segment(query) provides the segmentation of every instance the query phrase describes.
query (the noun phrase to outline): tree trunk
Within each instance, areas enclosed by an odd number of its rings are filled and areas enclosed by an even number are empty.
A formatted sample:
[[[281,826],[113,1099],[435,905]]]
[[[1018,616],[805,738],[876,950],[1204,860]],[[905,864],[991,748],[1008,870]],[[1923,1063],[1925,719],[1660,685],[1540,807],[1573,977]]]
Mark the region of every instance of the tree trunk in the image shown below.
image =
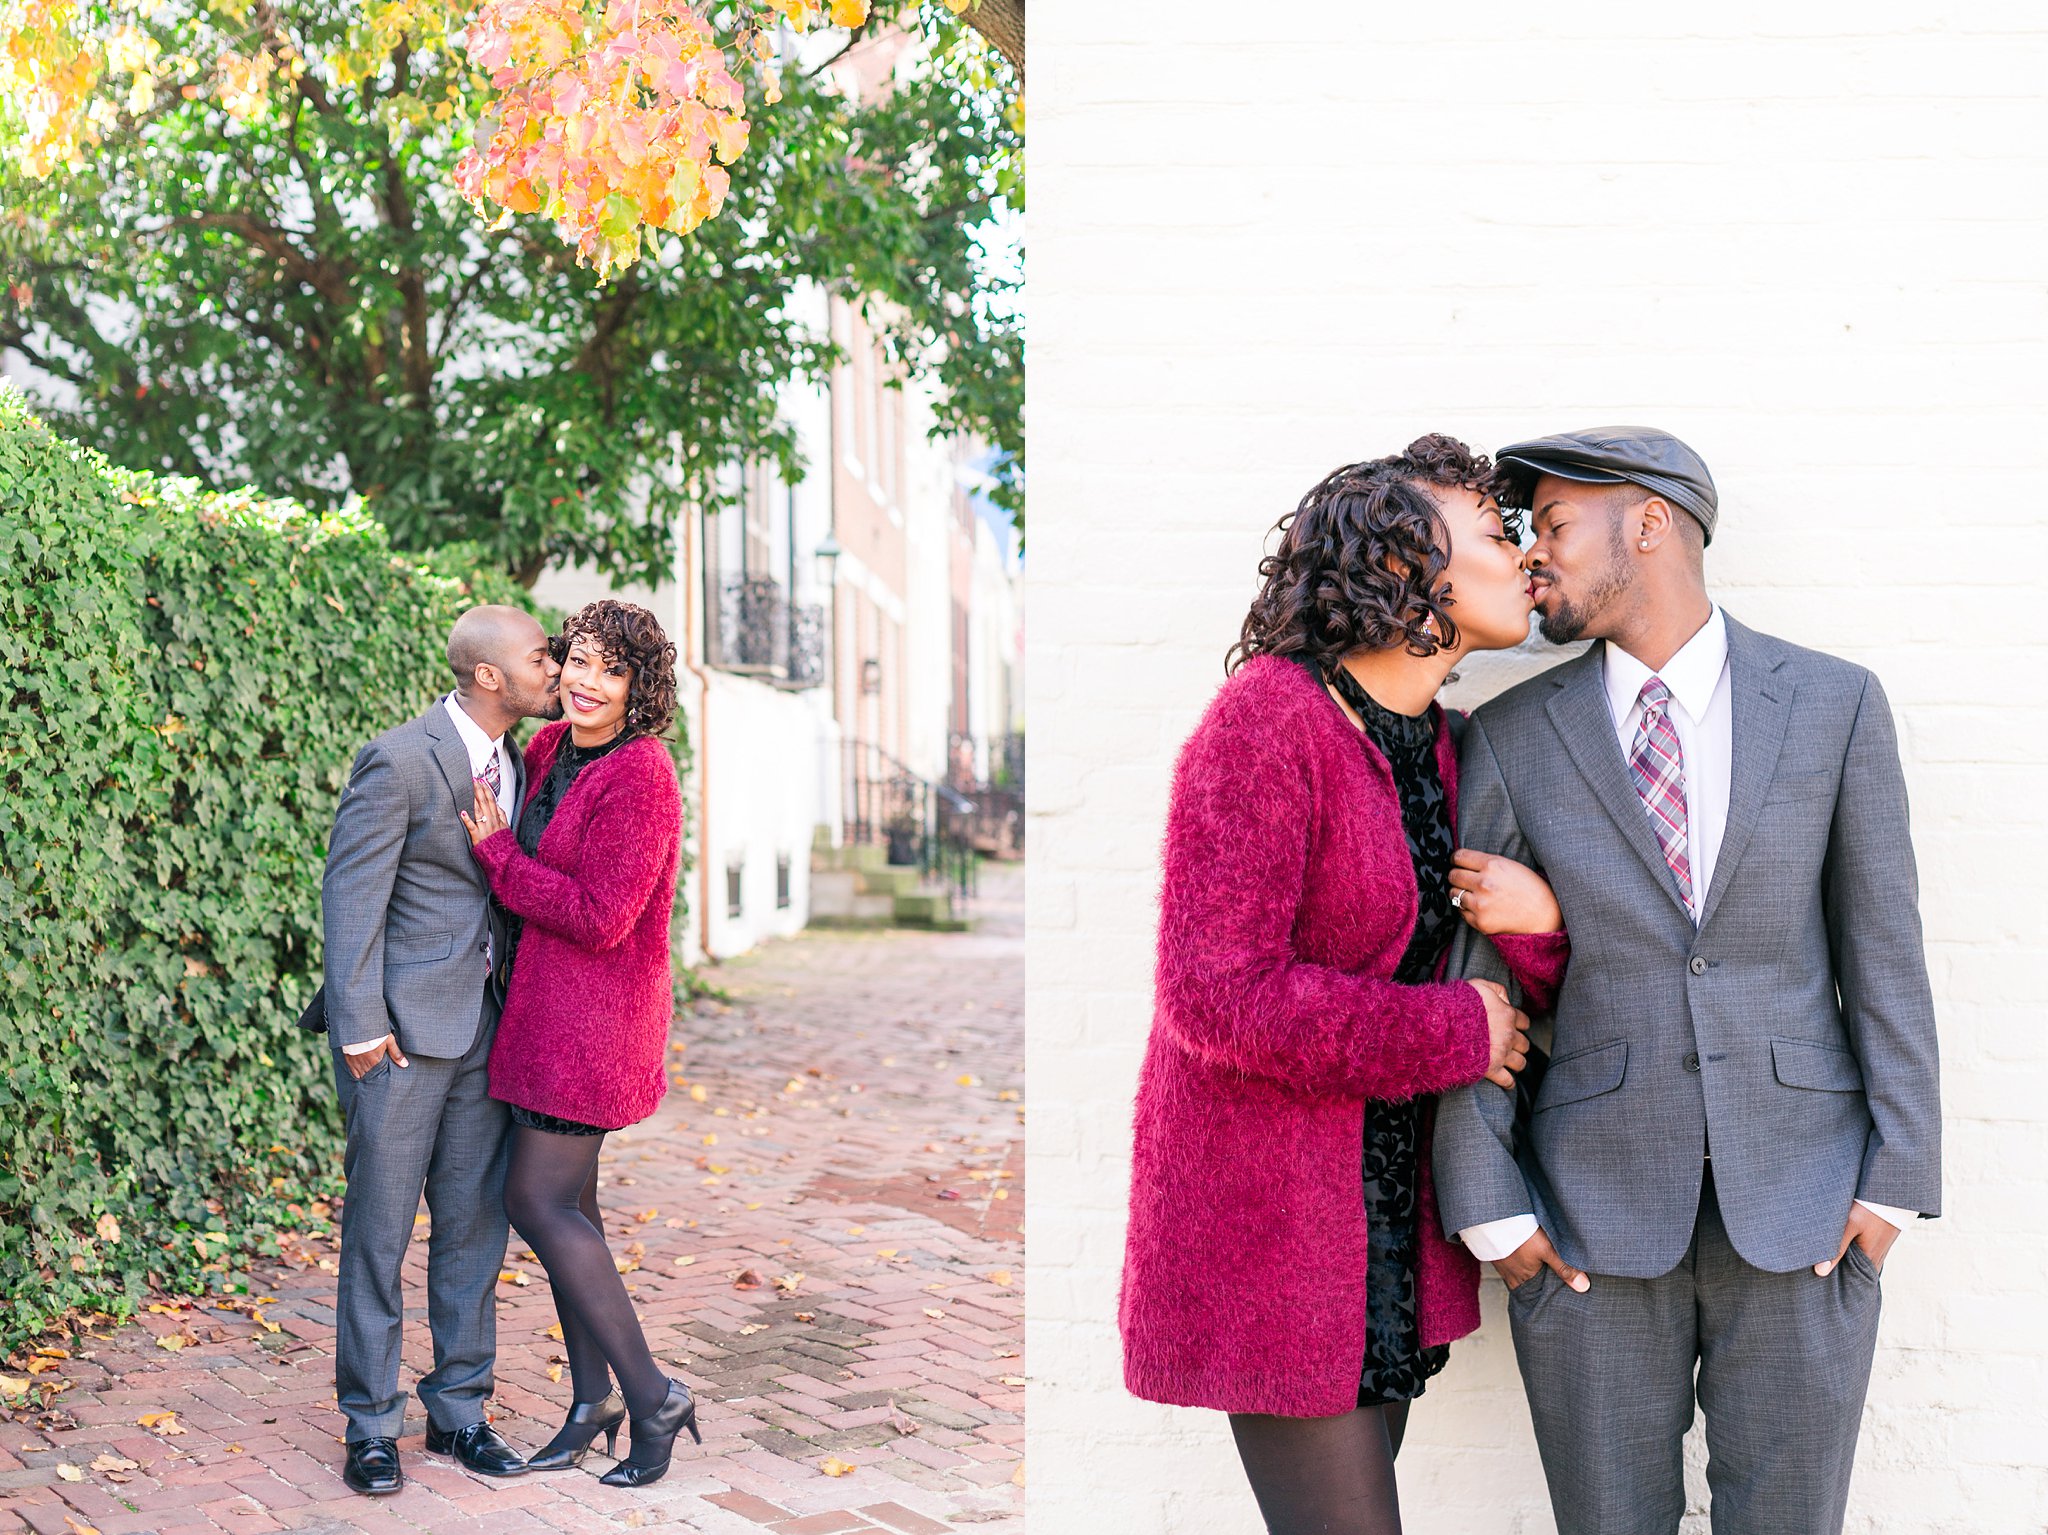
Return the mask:
[[[988,41],[1014,69],[1021,89],[1025,78],[1025,0],[979,0],[971,4],[961,17]]]

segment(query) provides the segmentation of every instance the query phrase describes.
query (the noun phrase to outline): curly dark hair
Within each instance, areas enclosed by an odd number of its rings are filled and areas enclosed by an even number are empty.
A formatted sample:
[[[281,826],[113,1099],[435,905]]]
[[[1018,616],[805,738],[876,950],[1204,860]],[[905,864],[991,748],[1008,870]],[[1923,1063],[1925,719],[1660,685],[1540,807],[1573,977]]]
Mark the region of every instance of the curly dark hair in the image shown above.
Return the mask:
[[[1459,487],[1498,499],[1506,482],[1487,456],[1446,435],[1431,434],[1417,439],[1399,454],[1344,466],[1330,474],[1276,524],[1280,547],[1260,562],[1262,589],[1250,607],[1238,641],[1226,656],[1226,672],[1261,654],[1312,658],[1325,671],[1358,648],[1384,649],[1398,644],[1423,658],[1458,643],[1459,633],[1449,611],[1456,603],[1443,576],[1449,560],[1450,534],[1429,487]],[[1519,515],[1502,510],[1508,533],[1520,537]]]
[[[564,622],[562,632],[550,642],[557,662],[565,661],[571,644],[580,637],[598,649],[608,663],[625,665],[629,669],[630,683],[623,730],[625,735],[664,735],[672,724],[678,702],[675,671],[676,649],[653,614],[640,606],[608,598],[588,604]]]

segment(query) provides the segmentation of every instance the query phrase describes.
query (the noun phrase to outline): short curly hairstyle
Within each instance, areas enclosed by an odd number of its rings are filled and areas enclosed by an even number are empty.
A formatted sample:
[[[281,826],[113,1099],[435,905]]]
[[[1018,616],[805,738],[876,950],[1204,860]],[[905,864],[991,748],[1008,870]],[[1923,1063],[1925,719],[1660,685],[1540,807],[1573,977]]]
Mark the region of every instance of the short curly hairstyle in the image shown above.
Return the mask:
[[[1455,646],[1460,636],[1449,611],[1455,604],[1445,575],[1451,536],[1429,487],[1459,487],[1498,499],[1506,483],[1488,457],[1447,436],[1432,433],[1413,441],[1402,453],[1345,466],[1331,473],[1275,524],[1281,543],[1258,567],[1263,585],[1225,662],[1230,672],[1257,654],[1307,658],[1326,671],[1354,650],[1403,646],[1417,657]],[[1519,515],[1502,511],[1509,535],[1520,537]]]
[[[569,618],[551,644],[557,662],[565,661],[571,645],[580,638],[595,646],[609,663],[626,665],[630,680],[623,734],[664,736],[673,722],[677,704],[675,668],[676,649],[653,614],[643,607],[605,598],[588,604]]]

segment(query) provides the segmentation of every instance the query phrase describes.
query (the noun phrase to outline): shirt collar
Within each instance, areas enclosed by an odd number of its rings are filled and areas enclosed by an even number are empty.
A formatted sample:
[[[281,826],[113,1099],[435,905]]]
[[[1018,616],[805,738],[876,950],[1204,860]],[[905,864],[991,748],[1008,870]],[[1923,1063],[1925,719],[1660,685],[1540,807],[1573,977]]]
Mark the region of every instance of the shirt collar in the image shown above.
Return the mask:
[[[1604,678],[1611,713],[1617,728],[1633,715],[1643,684],[1654,674],[1663,680],[1677,703],[1696,724],[1703,720],[1727,661],[1728,651],[1725,615],[1716,603],[1702,627],[1655,674],[1639,660],[1609,640],[1603,644]]]
[[[459,734],[468,752],[473,769],[480,772],[486,760],[500,748],[500,739],[493,739],[468,715],[461,705],[457,693],[452,691],[443,699],[448,712],[454,720]]]

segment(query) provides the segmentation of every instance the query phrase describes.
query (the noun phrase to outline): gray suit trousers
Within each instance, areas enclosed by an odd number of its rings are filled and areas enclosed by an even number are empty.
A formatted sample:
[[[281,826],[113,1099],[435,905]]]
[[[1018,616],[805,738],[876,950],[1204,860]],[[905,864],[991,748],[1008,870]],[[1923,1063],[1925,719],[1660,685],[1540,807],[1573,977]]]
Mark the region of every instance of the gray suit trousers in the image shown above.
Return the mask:
[[[398,1388],[403,1316],[402,1267],[411,1243],[423,1188],[430,1212],[428,1303],[435,1366],[417,1385],[431,1424],[447,1432],[482,1420],[493,1383],[496,1282],[507,1246],[508,1224],[503,1202],[509,1111],[488,1094],[487,1068],[500,1006],[494,988],[487,988],[475,1040],[459,1059],[410,1054],[408,1067],[398,1068],[387,1058],[357,1082],[336,1048],[334,1067],[346,1125],[347,1197],[343,1208],[337,1302],[336,1389],[350,1441],[402,1435],[407,1394]]]
[[[1698,1403],[1706,1415],[1712,1526],[1717,1535],[1832,1535],[1842,1527],[1861,1414],[1872,1365],[1880,1308],[1879,1279],[1858,1246],[1824,1278],[1805,1267],[1779,1274],[1746,1263],[1729,1242],[1709,1174],[1704,1183],[1694,1238],[1676,1269],[1650,1280],[1594,1274],[1584,1296],[1565,1286],[1547,1266],[1508,1294],[1509,1318],[1560,1535],[1674,1535],[1685,1510],[1681,1445]]]

